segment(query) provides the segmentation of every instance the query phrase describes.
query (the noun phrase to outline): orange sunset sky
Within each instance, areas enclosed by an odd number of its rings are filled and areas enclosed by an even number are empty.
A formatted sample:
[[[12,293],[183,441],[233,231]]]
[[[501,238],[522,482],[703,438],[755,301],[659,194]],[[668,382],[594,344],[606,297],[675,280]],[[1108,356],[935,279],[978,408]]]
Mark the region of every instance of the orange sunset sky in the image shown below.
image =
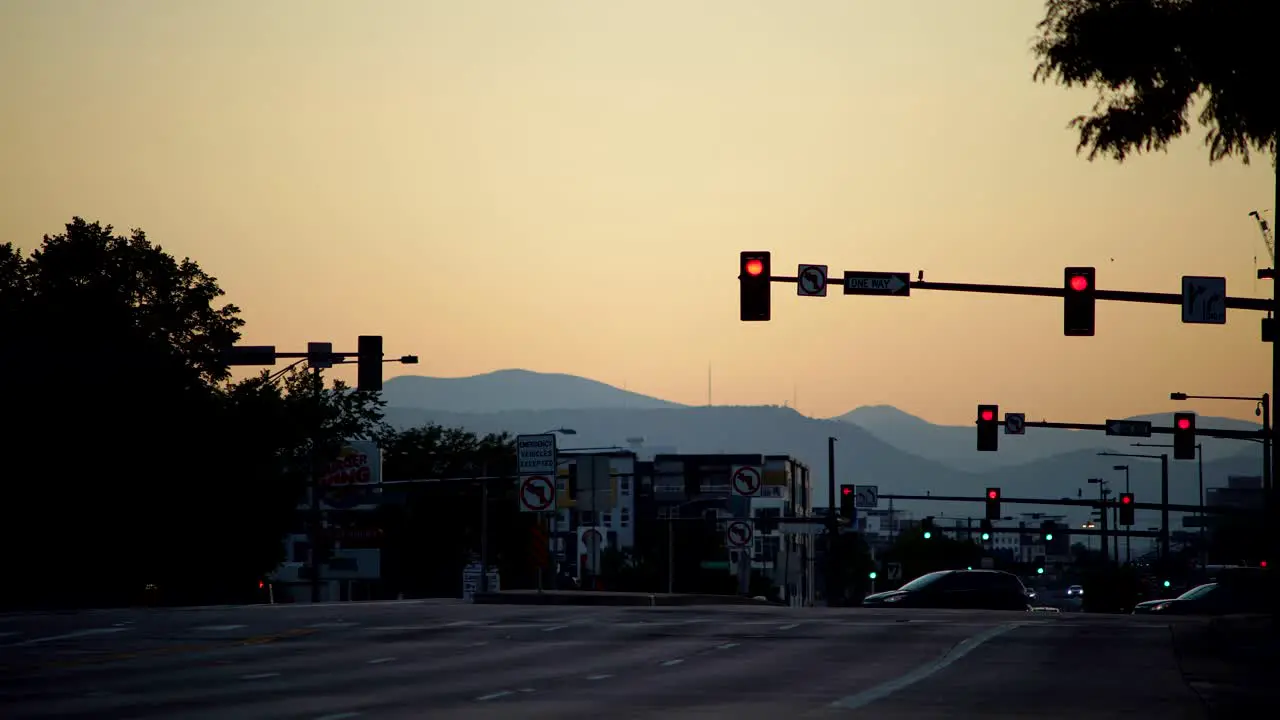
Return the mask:
[[[1029,0],[768,1],[764,0],[369,0],[365,2],[258,0],[0,0],[0,237],[30,249],[76,214],[124,229],[139,226],[174,254],[191,256],[217,277],[248,322],[244,342],[299,350],[312,339],[353,351],[357,334],[383,334],[388,353],[421,355],[415,374],[461,376],[514,367],[577,374],[684,403],[706,403],[709,364],[715,404],[790,403],[808,415],[831,416],[863,404],[891,404],[936,422],[965,423],[983,401],[1039,419],[1084,422],[1186,406],[1168,401],[1168,392],[1255,395],[1269,389],[1269,347],[1259,342],[1258,313],[1229,311],[1227,326],[1183,326],[1177,307],[1100,303],[1095,338],[1063,338],[1060,300],[919,292],[906,299],[852,297],[796,298],[793,286],[776,286],[772,323],[738,322],[736,267],[740,249],[772,249],[775,272],[793,274],[796,262],[826,263],[834,269],[923,270],[928,280],[1056,285],[1065,265],[1096,265],[1102,288],[1178,292],[1183,274],[1226,275],[1231,296],[1270,294],[1253,273],[1267,258],[1249,210],[1272,210],[1274,177],[1268,157],[1209,166],[1198,126],[1170,151],[1119,164],[1077,156],[1070,118],[1091,108],[1093,93],[1033,83],[1030,45],[1044,4]],[[1197,403],[1200,412],[1254,419],[1250,404]]]

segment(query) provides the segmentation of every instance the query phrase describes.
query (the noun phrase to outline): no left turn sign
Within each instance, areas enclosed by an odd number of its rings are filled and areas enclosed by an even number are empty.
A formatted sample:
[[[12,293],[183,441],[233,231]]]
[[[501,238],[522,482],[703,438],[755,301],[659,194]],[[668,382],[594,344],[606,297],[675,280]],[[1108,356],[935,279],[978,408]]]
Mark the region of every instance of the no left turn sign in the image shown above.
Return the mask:
[[[520,500],[521,510],[525,512],[545,512],[553,509],[555,494],[555,483],[549,476],[533,475],[522,478],[519,496]]]
[[[747,547],[752,543],[754,530],[751,524],[747,522],[739,520],[735,520],[728,524],[726,530],[726,542],[732,548],[739,549]]]
[[[758,495],[762,480],[762,468],[755,466],[733,466],[731,473],[731,484],[733,493],[739,496],[749,497]]]

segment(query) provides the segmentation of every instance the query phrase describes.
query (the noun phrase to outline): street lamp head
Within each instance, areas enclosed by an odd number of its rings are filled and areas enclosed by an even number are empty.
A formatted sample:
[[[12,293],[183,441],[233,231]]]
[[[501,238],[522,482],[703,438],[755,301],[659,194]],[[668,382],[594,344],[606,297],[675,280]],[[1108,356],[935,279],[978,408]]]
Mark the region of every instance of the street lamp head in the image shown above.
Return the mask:
[[[563,428],[563,427],[556,430],[559,433],[565,435],[577,435],[577,430],[570,428]]]
[[[415,355],[405,355],[400,358],[399,362],[403,364],[419,364],[419,357]]]
[[[1189,396],[1185,393],[1179,392],[1170,393],[1170,400],[1181,401],[1187,400]]]
[[[1263,402],[1260,401],[1255,408],[1255,416],[1261,416],[1263,411]]]

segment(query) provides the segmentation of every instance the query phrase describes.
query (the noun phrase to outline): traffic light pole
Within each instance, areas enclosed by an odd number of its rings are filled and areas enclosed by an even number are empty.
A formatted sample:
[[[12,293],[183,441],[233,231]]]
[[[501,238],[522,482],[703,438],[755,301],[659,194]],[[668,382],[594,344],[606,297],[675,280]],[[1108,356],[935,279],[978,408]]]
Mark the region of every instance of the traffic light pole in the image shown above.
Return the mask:
[[[1161,559],[1167,561],[1169,557],[1170,546],[1169,527],[1169,507],[1168,503],[1169,487],[1169,459],[1168,454],[1151,454],[1117,453],[1102,451],[1097,455],[1112,457],[1126,457],[1148,459],[1159,459],[1161,463],[1161,518],[1160,555]],[[1203,512],[1202,502],[1196,512]]]
[[[835,474],[835,444],[838,439],[832,436],[828,438],[828,479],[829,505],[826,520],[827,547],[825,572],[826,578],[826,594],[828,607],[834,606],[833,599],[835,591],[836,569],[837,565],[835,555],[837,548],[838,523],[837,516],[837,502]]]

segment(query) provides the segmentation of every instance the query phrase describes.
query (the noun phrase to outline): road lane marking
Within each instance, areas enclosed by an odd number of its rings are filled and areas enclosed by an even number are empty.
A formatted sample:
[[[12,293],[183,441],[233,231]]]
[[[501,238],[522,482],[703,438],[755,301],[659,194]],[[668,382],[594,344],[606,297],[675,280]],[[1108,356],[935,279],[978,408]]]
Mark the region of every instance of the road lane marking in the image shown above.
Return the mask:
[[[474,699],[479,702],[485,702],[497,699],[511,695],[513,692],[504,690],[480,696]]]
[[[549,627],[543,628],[543,632],[550,632],[559,630],[568,627],[567,625],[554,625]]]
[[[480,647],[488,644],[488,641],[480,641],[471,643],[466,647]]]
[[[385,657],[383,658],[378,658],[367,661],[367,664],[373,665],[386,663],[395,661],[397,659],[394,657]]]
[[[586,676],[586,680],[591,681],[595,681],[607,679],[614,676],[610,674],[599,674],[597,675]]]
[[[360,717],[361,713],[359,712],[343,712],[340,713],[324,715],[317,718],[314,720],[346,720],[350,718]]]
[[[888,696],[913,684],[921,681],[948,667],[990,640],[1020,627],[1021,623],[1013,623],[994,627],[966,639],[953,647],[940,657],[901,676],[859,693],[845,697],[832,703],[832,706],[847,709],[858,709]]]
[[[229,625],[217,625],[203,626],[195,628],[196,631],[209,632],[222,632],[240,629],[247,627],[246,625],[240,624],[231,624]]]
[[[790,630],[798,627],[799,623],[791,623],[779,626],[778,630]]]
[[[0,638],[15,636],[19,635],[19,632],[0,632]]]
[[[662,666],[667,667],[677,665],[683,662],[683,658],[678,658],[674,659],[668,660],[660,663]]]
[[[127,631],[131,628],[119,627],[111,627],[109,628],[98,628],[82,630],[68,633],[60,635],[36,638],[8,645],[4,647],[14,647],[34,645],[43,643],[91,636],[96,635],[110,634]]]
[[[253,680],[266,679],[280,676],[280,673],[276,672],[267,672],[265,673],[260,673],[243,675],[239,678],[242,680],[250,681]]]
[[[717,649],[724,650],[730,649],[739,645],[737,644],[739,643],[730,642],[717,646]]]
[[[320,622],[307,625],[306,627],[316,629],[342,628],[354,626],[360,624],[355,622],[339,621],[332,622]]]

